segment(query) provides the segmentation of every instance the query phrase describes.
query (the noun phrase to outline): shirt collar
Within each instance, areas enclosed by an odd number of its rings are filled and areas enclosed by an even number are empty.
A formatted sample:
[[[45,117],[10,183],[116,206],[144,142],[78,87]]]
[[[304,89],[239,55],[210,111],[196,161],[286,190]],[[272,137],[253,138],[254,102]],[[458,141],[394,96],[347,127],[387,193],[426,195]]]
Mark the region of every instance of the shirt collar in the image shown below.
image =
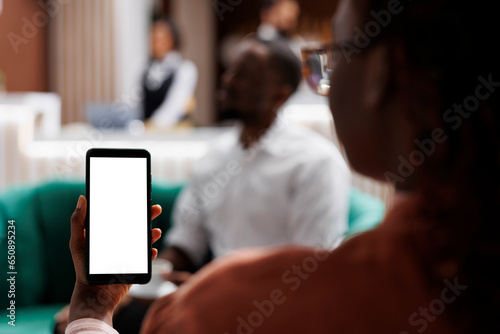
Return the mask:
[[[176,51],[171,51],[166,54],[166,55],[161,61],[162,66],[168,66],[182,62],[182,56],[180,52]]]
[[[239,139],[241,135],[242,125],[237,125],[236,138],[236,149],[242,153],[249,152],[257,152],[262,151],[272,155],[278,155],[283,152],[283,148],[285,144],[282,139],[282,134],[287,130],[290,125],[288,120],[285,119],[280,112],[272,124],[255,144],[248,149],[244,149]]]
[[[257,30],[257,35],[260,39],[264,40],[269,41],[273,40],[279,37],[279,33],[277,29],[272,25],[267,23],[264,23],[259,26]]]
[[[181,65],[182,61],[182,57],[180,53],[176,51],[171,51],[161,60],[154,60],[151,64],[147,72],[147,76],[146,83],[147,88],[155,90],[159,88],[165,79],[171,75]]]

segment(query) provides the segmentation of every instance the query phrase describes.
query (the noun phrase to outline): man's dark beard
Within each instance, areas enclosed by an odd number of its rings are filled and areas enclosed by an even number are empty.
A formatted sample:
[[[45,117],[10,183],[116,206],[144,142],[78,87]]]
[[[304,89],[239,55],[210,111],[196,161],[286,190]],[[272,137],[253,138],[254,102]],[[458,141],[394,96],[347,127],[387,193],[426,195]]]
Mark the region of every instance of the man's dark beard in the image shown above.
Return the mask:
[[[218,123],[233,120],[241,120],[242,118],[241,113],[239,112],[234,108],[228,108],[224,109],[218,109],[216,115],[216,120],[214,120]]]
[[[281,38],[283,38],[287,39],[292,37],[292,35],[293,35],[291,30],[278,30],[278,34],[279,34]]]

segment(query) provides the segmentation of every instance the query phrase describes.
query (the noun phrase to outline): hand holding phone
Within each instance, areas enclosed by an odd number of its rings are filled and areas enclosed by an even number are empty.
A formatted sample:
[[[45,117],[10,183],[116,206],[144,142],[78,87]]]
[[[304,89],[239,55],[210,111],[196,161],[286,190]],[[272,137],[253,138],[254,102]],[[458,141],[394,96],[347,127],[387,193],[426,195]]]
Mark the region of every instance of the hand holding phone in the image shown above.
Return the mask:
[[[76,209],[71,218],[71,235],[70,246],[76,273],[76,282],[71,301],[69,319],[70,322],[83,318],[92,318],[104,321],[110,325],[112,324],[112,315],[116,306],[127,293],[131,286],[126,284],[110,285],[90,285],[86,279],[86,269],[85,265],[86,261],[86,235],[85,226],[87,207],[87,201],[84,196],[80,196]],[[161,237],[161,230],[155,229],[150,232],[152,243],[156,242]],[[155,204],[150,211],[152,219],[156,218],[161,212],[161,207]],[[156,258],[158,253],[156,249],[151,249],[152,259]]]

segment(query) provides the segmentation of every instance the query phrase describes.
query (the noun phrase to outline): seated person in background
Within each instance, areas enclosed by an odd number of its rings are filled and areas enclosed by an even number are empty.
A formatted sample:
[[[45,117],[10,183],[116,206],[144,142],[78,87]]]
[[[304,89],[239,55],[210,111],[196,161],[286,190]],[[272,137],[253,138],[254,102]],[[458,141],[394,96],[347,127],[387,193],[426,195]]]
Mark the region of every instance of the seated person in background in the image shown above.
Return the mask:
[[[180,52],[181,42],[180,33],[172,20],[157,20],[152,26],[150,34],[151,52],[151,61],[146,70],[143,79],[143,97],[142,101],[143,117],[147,124],[162,128],[174,127],[185,117],[192,101],[197,82],[198,72],[194,63],[183,58]]]
[[[296,90],[301,80],[301,66],[290,50],[275,42],[251,40],[243,43],[242,50],[235,62],[222,77],[222,88],[218,95],[220,119],[236,120],[238,125],[213,142],[209,151],[196,165],[190,183],[181,193],[176,203],[173,227],[165,239],[169,247],[159,256],[172,261],[176,270],[191,270],[202,265],[209,249],[216,258],[243,247],[281,245],[323,246],[331,248],[340,241],[347,228],[348,208],[348,195],[350,187],[350,173],[340,153],[334,144],[315,132],[287,122],[277,113],[280,108]],[[183,273],[184,278],[190,274]]]

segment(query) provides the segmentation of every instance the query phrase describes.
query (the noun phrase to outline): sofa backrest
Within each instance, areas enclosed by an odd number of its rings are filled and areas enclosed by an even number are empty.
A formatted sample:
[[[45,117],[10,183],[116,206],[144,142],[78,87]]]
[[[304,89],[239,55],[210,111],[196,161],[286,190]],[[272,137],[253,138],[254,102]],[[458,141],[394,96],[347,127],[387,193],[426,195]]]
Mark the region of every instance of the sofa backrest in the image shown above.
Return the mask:
[[[28,187],[16,187],[4,193],[0,198],[0,248],[4,255],[7,248],[7,244],[8,220],[14,220],[15,232],[15,262],[13,269],[8,266],[7,256],[0,256],[0,267],[5,268],[17,272],[15,284],[15,296],[16,306],[29,305],[33,304],[41,300],[47,283],[47,269],[45,265],[44,248],[44,240],[40,237],[42,234],[41,227],[38,221],[37,209],[34,205],[35,189]],[[8,291],[6,279],[11,275],[7,275],[5,270],[2,270],[2,278],[0,281],[0,287],[1,291]],[[0,300],[6,300],[8,293],[3,293]],[[2,305],[7,305],[7,302],[2,302]]]
[[[85,193],[84,181],[52,181],[35,185],[17,186],[3,192],[0,196],[0,249],[7,250],[7,230],[8,220],[15,220],[16,236],[16,260],[15,269],[17,273],[16,282],[16,306],[23,306],[41,304],[69,302],[75,280],[74,269],[69,249],[70,227],[70,218],[79,196]],[[350,194],[349,228],[346,236],[349,237],[374,227],[383,219],[385,208],[382,201],[353,188]],[[162,205],[163,213],[152,222],[153,228],[158,227],[163,231],[162,238],[153,246],[161,250],[164,246],[163,239],[170,229],[173,206],[183,184],[168,184],[152,183],[152,203]],[[0,258],[0,268],[8,268],[7,255]],[[8,291],[6,278],[0,281],[0,291]],[[1,299],[7,298],[6,292]]]

